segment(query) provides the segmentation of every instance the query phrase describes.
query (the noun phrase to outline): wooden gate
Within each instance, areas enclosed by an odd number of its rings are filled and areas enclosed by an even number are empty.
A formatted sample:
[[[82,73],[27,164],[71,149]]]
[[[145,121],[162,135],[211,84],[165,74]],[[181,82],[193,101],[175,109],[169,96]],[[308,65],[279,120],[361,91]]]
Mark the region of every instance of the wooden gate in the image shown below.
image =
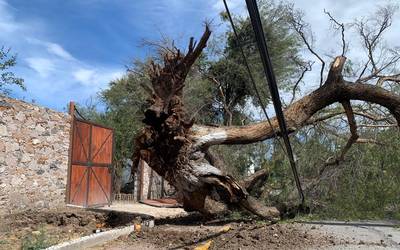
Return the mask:
[[[67,204],[82,207],[92,207],[106,205],[110,205],[112,200],[113,166],[113,156],[114,134],[113,129],[96,124],[81,118],[77,118],[77,111],[72,101],[70,104],[70,113],[72,117],[72,127],[69,156],[69,166],[67,192]]]

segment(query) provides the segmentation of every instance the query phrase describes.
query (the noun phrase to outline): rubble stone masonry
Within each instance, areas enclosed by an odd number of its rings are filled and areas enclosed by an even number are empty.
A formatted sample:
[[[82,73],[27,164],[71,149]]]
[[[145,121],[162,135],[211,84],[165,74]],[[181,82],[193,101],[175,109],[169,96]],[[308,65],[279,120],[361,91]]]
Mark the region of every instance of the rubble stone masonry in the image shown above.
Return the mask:
[[[65,196],[67,177],[70,122],[70,115],[21,101],[0,96],[0,214],[16,213],[28,209],[54,209],[65,206]]]

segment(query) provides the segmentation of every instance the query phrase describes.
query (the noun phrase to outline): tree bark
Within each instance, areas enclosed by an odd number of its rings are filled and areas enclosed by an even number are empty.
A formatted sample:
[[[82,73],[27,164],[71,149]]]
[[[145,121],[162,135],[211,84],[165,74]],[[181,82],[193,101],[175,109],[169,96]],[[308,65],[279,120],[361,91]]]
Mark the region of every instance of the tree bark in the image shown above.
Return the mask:
[[[188,120],[182,100],[182,90],[186,76],[190,68],[205,47],[211,31],[206,27],[204,34],[197,45],[191,38],[188,50],[185,56],[177,49],[165,55],[163,66],[152,63],[149,73],[153,89],[153,93],[149,101],[149,107],[146,111],[144,121],[146,125],[142,132],[137,136],[135,145],[134,162],[144,159],[153,170],[163,177],[183,195],[183,206],[188,211],[199,211],[205,214],[210,213],[205,206],[206,197],[229,204],[237,205],[263,218],[272,219],[280,214],[276,209],[266,207],[249,195],[245,187],[241,186],[234,178],[223,173],[220,169],[213,165],[216,161],[208,154],[208,148],[213,145],[222,144],[241,144],[252,143],[265,140],[275,136],[274,131],[280,132],[276,118],[272,118],[272,128],[267,121],[245,126],[238,126],[216,127],[201,125],[194,125],[194,121]],[[343,80],[342,71],[346,58],[339,55],[332,64],[327,79],[323,85],[313,92],[290,105],[284,112],[285,117],[289,131],[293,132],[309,124],[309,120],[315,113],[336,102],[358,100],[376,103],[386,107],[400,124],[400,97],[377,86],[359,83],[353,83]]]

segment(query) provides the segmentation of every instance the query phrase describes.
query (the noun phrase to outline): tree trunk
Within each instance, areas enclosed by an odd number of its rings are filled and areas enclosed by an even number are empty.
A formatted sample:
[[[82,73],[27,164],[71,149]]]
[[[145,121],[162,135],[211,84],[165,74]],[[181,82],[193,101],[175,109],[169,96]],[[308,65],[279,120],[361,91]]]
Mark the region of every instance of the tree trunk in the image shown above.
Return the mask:
[[[243,144],[261,141],[275,136],[273,131],[280,132],[277,120],[272,118],[272,128],[267,121],[245,126],[235,126],[221,127],[198,125],[194,125],[194,121],[188,120],[182,100],[182,91],[187,73],[192,65],[205,47],[211,31],[207,27],[197,46],[191,37],[188,51],[185,56],[177,49],[164,55],[164,62],[162,66],[152,63],[149,72],[152,84],[153,93],[149,101],[149,107],[145,112],[144,122],[146,126],[136,139],[134,158],[134,167],[140,159],[145,160],[153,170],[163,177],[182,194],[184,208],[188,211],[199,211],[205,214],[210,213],[204,204],[207,197],[229,204],[237,205],[263,218],[272,219],[280,214],[276,209],[268,208],[249,196],[247,190],[243,187],[232,177],[223,173],[220,169],[212,165],[214,161],[209,157],[208,148],[213,145],[222,144]],[[310,118],[318,111],[336,102],[342,102],[346,100],[360,100],[379,104],[389,109],[399,124],[400,120],[400,97],[379,87],[366,84],[346,82],[341,74],[346,58],[341,56],[336,58],[332,64],[326,81],[323,86],[289,106],[284,112],[285,117],[289,131],[293,132],[309,124]],[[244,183],[253,183],[248,180]]]

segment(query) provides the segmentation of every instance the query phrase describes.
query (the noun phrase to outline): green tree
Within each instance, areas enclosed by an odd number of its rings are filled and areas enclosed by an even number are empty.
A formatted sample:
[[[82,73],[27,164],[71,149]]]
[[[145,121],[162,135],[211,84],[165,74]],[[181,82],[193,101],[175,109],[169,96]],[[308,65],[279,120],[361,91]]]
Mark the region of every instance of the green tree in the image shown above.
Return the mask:
[[[211,44],[212,48],[208,50],[216,53],[203,63],[201,72],[213,87],[214,102],[213,107],[213,122],[228,125],[241,125],[248,124],[255,121],[251,113],[260,111],[260,104],[248,74],[239,46],[242,47],[250,66],[258,90],[265,105],[270,100],[262,65],[250,21],[248,17],[234,17],[234,22],[238,35],[238,40],[231,27],[223,36],[218,38]],[[259,2],[260,10],[263,26],[271,56],[275,73],[281,90],[287,90],[292,88],[300,73],[299,65],[304,64],[299,53],[301,45],[299,38],[288,21],[289,9],[286,4],[277,4],[273,1],[264,0]],[[268,142],[261,142],[255,144],[235,146],[217,146],[213,149],[226,164],[226,171],[237,177],[247,175],[250,169],[256,169],[273,165],[266,160],[274,149],[274,143]],[[230,28],[229,20],[227,15],[224,11],[221,15],[222,19]],[[254,105],[249,111],[249,103]],[[221,48],[214,49],[215,44]]]
[[[243,48],[245,54],[248,61],[258,89],[265,104],[269,98],[269,93],[266,87],[264,73],[255,40],[251,24],[249,18],[235,17],[234,21],[238,36],[238,40],[230,28],[223,37],[219,39],[224,45],[221,53],[218,54],[218,59],[214,61],[210,61],[208,65],[207,74],[214,82],[218,86],[220,93],[216,93],[217,100],[219,104],[221,114],[224,124],[229,125],[232,123],[240,124],[246,117],[242,111],[244,106],[249,99],[256,107],[260,107],[260,103],[256,97],[254,88],[249,78],[239,46]],[[288,20],[288,7],[284,4],[275,4],[274,1],[263,0],[259,2],[261,17],[275,72],[279,85],[282,90],[286,90],[294,85],[294,80],[299,72],[299,65],[304,63],[299,54],[301,44],[298,37],[293,30]],[[227,13],[221,13],[222,20],[228,22]]]
[[[1,47],[0,50],[0,93],[2,93],[8,95],[10,92],[9,86],[15,85],[19,87],[24,90],[26,90],[23,79],[16,76],[15,75],[10,69],[16,65],[16,55],[14,55],[10,54],[10,49],[6,49],[5,47]]]

